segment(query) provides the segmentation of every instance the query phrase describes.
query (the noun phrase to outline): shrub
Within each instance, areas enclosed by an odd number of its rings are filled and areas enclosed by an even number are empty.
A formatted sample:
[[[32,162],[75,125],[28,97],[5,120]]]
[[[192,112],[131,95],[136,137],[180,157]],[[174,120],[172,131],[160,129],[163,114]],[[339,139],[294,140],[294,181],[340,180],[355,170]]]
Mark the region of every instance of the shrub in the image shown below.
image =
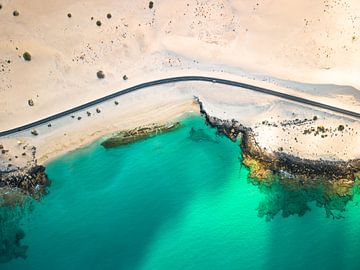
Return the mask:
[[[0,3],[0,9],[2,9],[2,5]]]
[[[73,16],[71,15],[73,14],[69,13],[67,14],[68,18],[71,18]]]
[[[100,79],[106,78],[105,77],[105,75],[103,71],[101,70],[100,69],[97,73],[97,77]]]
[[[150,1],[149,4],[149,9],[152,9],[154,4],[153,1]]]
[[[128,79],[127,75],[124,75],[123,78],[123,80],[127,80]]]
[[[96,20],[96,25],[100,27],[102,24],[100,20],[98,20],[97,22]]]
[[[34,103],[32,99],[29,99],[28,102],[29,107],[30,106],[34,106]]]
[[[343,131],[345,129],[344,125],[339,125],[338,128],[339,131]]]
[[[13,16],[19,16],[19,12],[16,10],[14,11],[13,12]]]
[[[109,12],[107,15],[108,20],[109,19],[113,18],[112,17],[112,16]]]
[[[28,52],[24,52],[23,56],[24,60],[29,61],[31,61],[32,58],[30,53]]]

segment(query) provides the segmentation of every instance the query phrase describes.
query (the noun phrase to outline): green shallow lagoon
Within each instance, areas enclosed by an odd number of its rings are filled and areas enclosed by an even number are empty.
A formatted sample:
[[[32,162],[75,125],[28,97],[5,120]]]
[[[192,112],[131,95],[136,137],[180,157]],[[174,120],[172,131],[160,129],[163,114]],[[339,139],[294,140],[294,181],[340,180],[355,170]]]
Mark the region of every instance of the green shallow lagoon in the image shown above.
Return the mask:
[[[263,189],[250,183],[247,178],[248,170],[240,164],[241,156],[239,143],[234,143],[224,137],[217,136],[214,129],[208,128],[201,117],[189,117],[182,122],[182,127],[174,131],[129,145],[113,149],[104,149],[99,141],[85,148],[68,154],[48,164],[47,172],[52,182],[48,195],[39,202],[34,202],[24,211],[20,211],[21,219],[20,226],[25,234],[22,244],[28,246],[26,259],[19,258],[0,265],[1,270],[17,270],[126,269],[293,269],[360,269],[360,212],[357,206],[357,195],[347,205],[341,219],[327,218],[324,208],[316,206],[303,192],[290,194],[276,187]],[[265,206],[269,212],[288,207],[301,208],[305,205],[312,209],[301,216],[295,215],[283,217],[280,211],[270,222],[263,216]]]

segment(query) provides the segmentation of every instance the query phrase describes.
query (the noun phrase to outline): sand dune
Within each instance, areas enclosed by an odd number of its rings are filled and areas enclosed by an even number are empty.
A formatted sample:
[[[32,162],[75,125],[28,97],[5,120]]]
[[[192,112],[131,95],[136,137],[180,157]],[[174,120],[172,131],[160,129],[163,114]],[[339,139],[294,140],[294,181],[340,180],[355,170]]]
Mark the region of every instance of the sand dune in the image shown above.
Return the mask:
[[[319,2],[309,0],[243,1],[217,0],[181,1],[154,1],[154,6],[150,10],[148,1],[86,1],[54,0],[50,1],[2,0],[0,14],[0,129],[4,130],[42,118],[132,85],[146,81],[177,75],[206,75],[238,80],[317,100],[341,107],[360,111],[360,95],[356,88],[360,88],[360,64],[357,60],[360,56],[359,44],[360,32],[359,24],[360,2],[353,0],[345,2],[328,0]],[[275,115],[281,115],[279,121],[293,117],[288,111],[295,110],[281,105],[278,100],[260,109],[256,102],[245,101],[246,106],[236,97],[217,93],[232,93],[226,90],[210,92],[195,84],[187,84],[187,89],[183,90],[181,85],[171,99],[177,104],[186,101],[190,103],[194,93],[199,94],[214,114],[225,117],[235,117],[253,126]],[[322,151],[334,141],[328,140],[316,145],[316,155],[346,159],[354,157],[360,152],[354,146],[338,156],[336,148],[329,153]],[[261,129],[259,139],[272,150],[285,143],[281,140],[267,141],[269,129]],[[155,109],[165,102],[155,94],[151,97],[138,94],[138,98],[150,103],[147,109]],[[344,121],[357,127],[357,122],[327,115],[323,121],[335,127]],[[317,158],[300,147],[286,150],[292,153]],[[97,133],[102,126],[91,121],[86,124],[90,133]],[[356,133],[344,141],[341,149],[360,140]],[[29,136],[28,140],[39,146],[42,140]],[[32,55],[31,61],[25,61],[22,56],[25,51]],[[101,69],[106,77],[100,80],[95,74]],[[80,145],[80,139],[74,135],[74,145]],[[238,111],[248,111],[246,120]],[[218,111],[233,107],[224,115]],[[60,130],[71,129],[75,126],[64,126]],[[19,11],[19,16],[13,16],[13,10]],[[151,121],[164,121],[154,116]],[[31,98],[35,106],[27,104]],[[60,132],[52,138],[60,137]]]

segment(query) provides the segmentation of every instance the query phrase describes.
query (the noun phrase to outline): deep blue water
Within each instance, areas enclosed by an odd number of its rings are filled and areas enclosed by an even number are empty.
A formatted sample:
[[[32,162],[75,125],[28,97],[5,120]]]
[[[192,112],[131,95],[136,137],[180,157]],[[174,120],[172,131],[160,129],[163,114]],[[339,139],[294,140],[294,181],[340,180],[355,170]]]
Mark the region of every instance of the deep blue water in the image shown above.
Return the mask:
[[[40,202],[33,202],[29,207],[15,215],[11,228],[19,225],[26,234],[20,245],[27,245],[26,259],[18,258],[0,265],[0,270],[121,269],[305,269],[360,269],[360,215],[356,196],[344,206],[343,218],[327,217],[324,206],[315,206],[316,198],[324,196],[320,191],[290,191],[278,185],[267,187],[256,186],[248,182],[248,170],[241,165],[241,153],[238,142],[234,143],[227,139],[216,135],[214,130],[206,126],[201,117],[190,117],[182,122],[182,127],[172,132],[156,136],[143,141],[114,149],[105,149],[100,145],[101,140],[87,147],[65,155],[47,165],[47,172],[52,182],[49,192]],[[344,202],[335,200],[327,204],[328,208]],[[6,233],[4,222],[2,233]],[[299,212],[302,216],[291,214]]]

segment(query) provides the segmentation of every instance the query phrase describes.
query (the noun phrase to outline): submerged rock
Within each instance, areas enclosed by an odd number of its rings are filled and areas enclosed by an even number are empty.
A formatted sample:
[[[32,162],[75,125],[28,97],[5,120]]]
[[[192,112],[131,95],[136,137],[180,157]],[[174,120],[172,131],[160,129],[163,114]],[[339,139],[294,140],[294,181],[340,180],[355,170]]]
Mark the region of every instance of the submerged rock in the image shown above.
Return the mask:
[[[25,237],[25,232],[20,228],[23,208],[19,206],[2,206],[0,209],[0,225],[1,229],[0,238],[0,263],[6,263],[14,259],[21,258],[25,259],[27,257],[26,253],[29,246],[21,244],[21,240]]]

